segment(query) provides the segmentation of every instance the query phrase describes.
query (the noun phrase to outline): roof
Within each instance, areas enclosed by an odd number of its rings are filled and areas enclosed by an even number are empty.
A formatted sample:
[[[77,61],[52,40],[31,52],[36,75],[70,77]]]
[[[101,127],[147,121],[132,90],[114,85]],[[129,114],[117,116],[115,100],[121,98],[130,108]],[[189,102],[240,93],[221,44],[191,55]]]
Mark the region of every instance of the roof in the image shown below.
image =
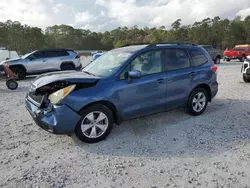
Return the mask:
[[[74,51],[71,49],[57,48],[48,48],[44,49],[37,50],[38,52],[42,52],[55,51]]]

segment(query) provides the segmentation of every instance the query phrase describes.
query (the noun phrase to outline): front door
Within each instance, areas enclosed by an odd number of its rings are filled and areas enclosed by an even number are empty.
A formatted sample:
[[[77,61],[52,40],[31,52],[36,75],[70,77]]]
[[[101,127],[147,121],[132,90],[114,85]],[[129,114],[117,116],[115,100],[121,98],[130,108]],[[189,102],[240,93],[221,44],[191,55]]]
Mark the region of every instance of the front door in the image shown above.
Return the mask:
[[[116,82],[116,88],[115,95],[119,101],[119,107],[121,110],[124,120],[132,118],[138,117],[163,111],[165,110],[166,80],[166,75],[163,70],[162,57],[163,52],[160,50],[151,51],[145,52],[137,56],[125,69],[120,76],[120,80]],[[123,75],[131,70],[139,70],[142,75],[140,78],[133,79],[129,82]]]
[[[46,53],[44,52],[36,52],[29,57],[31,58],[28,58],[27,63],[27,69],[28,73],[37,73],[42,72],[46,70],[47,70],[47,60]]]

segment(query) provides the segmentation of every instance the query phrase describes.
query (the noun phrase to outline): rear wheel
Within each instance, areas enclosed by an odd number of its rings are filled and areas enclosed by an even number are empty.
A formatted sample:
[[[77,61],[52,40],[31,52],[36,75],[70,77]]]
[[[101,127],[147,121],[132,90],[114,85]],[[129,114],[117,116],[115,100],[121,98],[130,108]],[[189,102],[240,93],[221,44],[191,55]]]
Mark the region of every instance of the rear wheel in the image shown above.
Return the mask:
[[[11,79],[7,81],[6,84],[7,88],[11,90],[14,90],[18,88],[18,83],[13,79]]]
[[[203,88],[196,88],[198,89],[194,89],[189,98],[187,108],[188,113],[194,116],[201,115],[206,109],[208,102],[208,92]]]
[[[26,75],[26,72],[24,68],[20,67],[10,67],[11,70],[13,70],[11,71],[15,73],[18,79],[18,80],[22,80],[25,79]]]
[[[220,58],[218,56],[215,60],[215,64],[220,64]]]
[[[63,71],[70,70],[74,70],[74,66],[72,64],[68,63],[66,64],[62,64],[61,69]]]
[[[250,81],[250,76],[248,76],[245,74],[243,74],[243,78],[244,82],[249,83]]]
[[[82,117],[81,121],[77,124],[75,131],[76,136],[82,141],[88,143],[95,143],[100,141],[106,138],[110,133],[113,127],[113,123],[114,119],[111,110],[105,106],[101,104],[95,104],[85,109],[80,113]]]
[[[230,59],[226,59],[227,62],[230,62],[232,60]]]

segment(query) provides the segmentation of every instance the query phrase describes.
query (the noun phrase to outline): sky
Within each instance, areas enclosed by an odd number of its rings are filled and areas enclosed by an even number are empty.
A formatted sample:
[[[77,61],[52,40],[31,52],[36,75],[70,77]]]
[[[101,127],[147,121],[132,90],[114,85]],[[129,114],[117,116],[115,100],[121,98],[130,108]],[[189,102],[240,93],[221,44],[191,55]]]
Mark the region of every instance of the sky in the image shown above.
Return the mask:
[[[23,24],[40,27],[44,29],[48,26],[59,24],[65,24],[70,25],[76,28],[89,29],[93,31],[102,31],[111,30],[116,28],[125,26],[130,27],[136,25],[139,27],[155,27],[164,26],[169,28],[174,21],[180,18],[183,25],[190,24],[208,17],[212,18],[215,16],[232,19],[237,16],[242,16],[243,18],[250,14],[250,0],[1,0],[0,5],[0,21],[4,22],[8,20],[17,21]]]

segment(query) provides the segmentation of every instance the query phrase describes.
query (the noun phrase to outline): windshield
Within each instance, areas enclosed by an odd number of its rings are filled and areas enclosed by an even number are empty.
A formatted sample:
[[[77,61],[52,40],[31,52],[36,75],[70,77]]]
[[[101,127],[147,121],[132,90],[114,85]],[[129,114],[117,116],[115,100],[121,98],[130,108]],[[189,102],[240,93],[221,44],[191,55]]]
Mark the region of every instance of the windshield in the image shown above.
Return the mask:
[[[102,55],[87,66],[81,71],[86,72],[101,77],[107,77],[111,75],[121,66],[124,61],[128,59],[131,54],[130,52],[126,52],[117,50],[112,50]]]
[[[33,53],[34,53],[34,51],[32,52],[24,55],[20,58],[25,59],[26,58]]]

